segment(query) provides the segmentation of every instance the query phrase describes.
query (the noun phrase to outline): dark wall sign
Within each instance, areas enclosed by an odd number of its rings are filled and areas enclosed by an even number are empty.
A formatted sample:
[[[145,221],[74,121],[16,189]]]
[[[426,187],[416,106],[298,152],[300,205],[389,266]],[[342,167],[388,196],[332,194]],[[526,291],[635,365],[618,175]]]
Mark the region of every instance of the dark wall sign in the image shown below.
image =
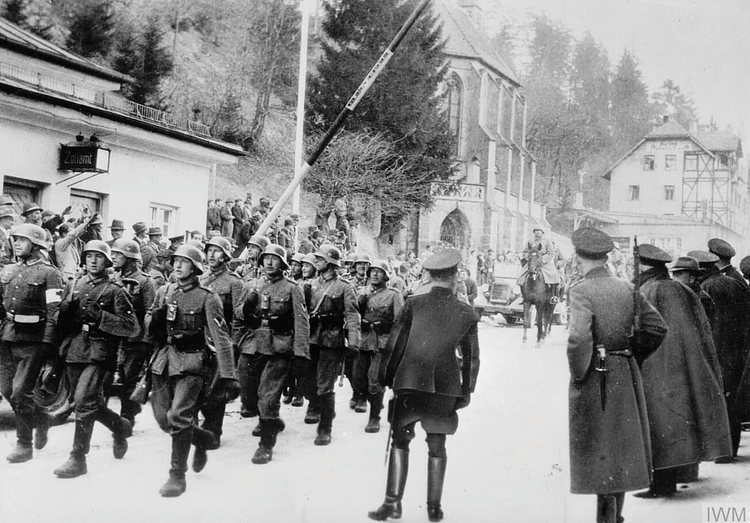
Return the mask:
[[[61,145],[60,154],[59,170],[73,171],[78,172],[108,172],[109,167],[110,151],[109,149],[92,146],[81,146]]]

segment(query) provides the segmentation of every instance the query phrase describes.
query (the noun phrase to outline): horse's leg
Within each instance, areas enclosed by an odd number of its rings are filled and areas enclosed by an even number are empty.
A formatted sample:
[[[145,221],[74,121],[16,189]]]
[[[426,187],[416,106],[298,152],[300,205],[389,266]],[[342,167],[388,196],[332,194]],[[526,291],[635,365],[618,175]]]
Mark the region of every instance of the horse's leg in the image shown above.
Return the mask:
[[[546,307],[543,301],[536,302],[537,316],[536,320],[537,332],[537,338],[536,347],[540,347],[541,343],[544,339],[544,319],[545,315]]]
[[[524,298],[523,305],[524,310],[523,323],[523,335],[522,342],[525,343],[527,342],[527,332],[530,327],[530,304],[528,300]]]

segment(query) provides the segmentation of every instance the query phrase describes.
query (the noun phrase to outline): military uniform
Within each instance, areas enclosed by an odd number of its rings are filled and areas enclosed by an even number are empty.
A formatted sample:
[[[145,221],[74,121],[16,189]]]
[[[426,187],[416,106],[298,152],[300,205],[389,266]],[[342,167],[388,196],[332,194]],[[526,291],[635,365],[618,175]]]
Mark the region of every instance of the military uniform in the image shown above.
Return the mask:
[[[212,432],[195,425],[195,419],[216,365],[220,380],[236,381],[231,338],[223,316],[222,303],[215,293],[199,285],[199,278],[195,277],[184,285],[172,283],[159,289],[147,322],[158,348],[151,366],[153,380],[151,400],[156,420],[161,429],[172,435],[172,453],[170,478],[184,481],[191,441],[196,447],[196,459],[200,452],[205,460],[205,450],[216,446]],[[202,470],[205,461],[197,467],[194,459],[193,468]],[[192,246],[182,246],[187,250]]]
[[[356,293],[352,285],[343,281],[337,275],[324,274],[313,280],[310,289],[310,336],[311,370],[306,378],[305,395],[310,402],[312,409],[319,408],[320,414],[317,443],[326,445],[330,440],[332,424],[335,415],[335,391],[334,386],[344,360],[347,340],[349,349],[359,348],[361,318],[358,310]]]
[[[33,390],[40,371],[46,359],[53,355],[56,340],[55,329],[63,285],[61,274],[44,259],[37,258],[8,265],[0,271],[0,290],[3,308],[0,330],[0,392],[10,403],[16,416],[17,448],[7,459],[13,463],[25,461],[32,456],[32,433],[34,425],[46,437],[48,422],[46,416],[39,412],[33,400]]]
[[[114,440],[113,453],[120,459],[127,449],[126,439],[132,434],[132,424],[106,407],[104,399],[104,380],[116,367],[118,347],[123,338],[139,334],[139,325],[128,293],[121,285],[109,280],[105,273],[97,277],[86,275],[73,282],[72,292],[60,304],[60,324],[63,329],[69,329],[60,349],[66,356],[66,370],[75,402],[76,428],[70,462],[54,472],[61,477],[75,477],[77,468],[69,469],[68,465],[79,464],[85,474],[85,457],[89,451],[94,422],[99,421],[112,431]]]
[[[240,380],[243,396],[257,398],[257,407],[260,418],[260,446],[253,459],[253,463],[265,463],[270,461],[277,434],[284,426],[279,417],[280,398],[293,365],[305,367],[309,358],[309,319],[301,287],[293,281],[282,276],[276,279],[268,279],[249,293],[243,308],[243,317],[247,330],[241,344],[241,354],[239,364]]]
[[[621,521],[624,492],[649,487],[652,466],[649,429],[639,363],[656,350],[666,334],[666,326],[661,317],[639,292],[634,293],[632,284],[616,277],[604,266],[606,255],[614,246],[611,238],[597,229],[582,228],[574,232],[572,238],[581,266],[592,258],[602,264],[589,269],[580,281],[570,289],[569,337],[567,351],[570,375],[569,408],[571,492],[575,494],[597,494],[597,523],[613,523]],[[635,315],[635,299],[640,309],[641,344],[633,347],[629,342]],[[596,372],[597,366],[607,372]]]
[[[404,303],[403,297],[399,291],[387,287],[385,280],[380,287],[370,286],[360,290],[358,295],[360,311],[362,317],[361,330],[361,345],[354,361],[353,374],[355,389],[360,396],[367,398],[370,405],[370,420],[366,429],[367,432],[377,432],[379,428],[380,412],[382,408],[384,390],[378,379],[378,372],[382,355],[384,350],[395,319],[400,313]]]
[[[234,361],[237,360],[238,355],[236,350],[240,323],[238,319],[234,317],[234,310],[241,306],[244,300],[245,287],[240,278],[226,267],[226,264],[222,264],[220,270],[207,272],[199,277],[199,281],[202,286],[216,293],[221,301],[224,318],[233,340],[233,353]],[[213,394],[206,398],[206,402],[201,408],[201,412],[204,416],[203,428],[211,431],[215,436],[218,444],[223,433],[223,421],[226,410],[226,400]]]
[[[121,402],[121,416],[134,423],[135,417],[141,410],[140,403],[129,400],[139,380],[141,372],[153,349],[153,342],[148,335],[145,326],[145,316],[153,303],[156,293],[156,287],[152,279],[136,268],[128,271],[116,272],[115,281],[124,285],[130,294],[134,313],[139,325],[140,332],[136,335],[132,335],[121,342],[117,362],[117,369],[119,378],[122,385]]]

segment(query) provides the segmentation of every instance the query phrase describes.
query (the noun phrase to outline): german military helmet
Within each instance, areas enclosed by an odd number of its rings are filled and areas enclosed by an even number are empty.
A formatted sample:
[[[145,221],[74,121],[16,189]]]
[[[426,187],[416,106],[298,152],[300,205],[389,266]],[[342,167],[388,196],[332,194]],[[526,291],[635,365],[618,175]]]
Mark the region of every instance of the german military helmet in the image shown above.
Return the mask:
[[[26,238],[39,247],[46,249],[49,247],[47,241],[46,232],[42,227],[28,223],[24,223],[12,230],[11,235],[13,237],[21,237]]]
[[[354,260],[354,263],[366,263],[371,264],[372,262],[372,258],[370,254],[368,253],[356,253],[356,256]]]
[[[302,253],[298,252],[293,255],[291,261],[299,263],[301,265],[303,262],[306,255]]]
[[[304,257],[302,261],[302,263],[306,263],[310,265],[314,268],[315,264],[315,254],[311,253],[304,255]]]
[[[388,264],[385,260],[375,260],[370,266],[367,271],[367,276],[369,277],[372,270],[375,269],[379,269],[383,271],[385,276],[385,281],[389,281],[389,272],[390,272]]]
[[[272,255],[277,257],[281,260],[283,265],[285,269],[288,269],[289,267],[287,260],[286,250],[281,246],[277,244],[269,244],[259,258],[259,263],[262,264],[264,257],[268,255]]]
[[[341,257],[340,250],[332,245],[326,244],[320,246],[314,256],[324,259],[326,263],[331,264],[337,267],[341,267]]]
[[[355,261],[357,257],[357,253],[356,253],[352,251],[348,253],[344,261],[345,264],[353,264]]]
[[[259,235],[253,235],[248,242],[248,246],[252,245],[258,247],[263,252],[270,243],[269,239],[267,237]]]
[[[172,259],[179,257],[185,258],[191,261],[198,274],[203,274],[205,261],[203,253],[200,249],[192,245],[185,244],[178,247],[172,257]]]
[[[89,252],[95,252],[103,254],[110,264],[112,264],[112,260],[110,247],[104,242],[100,240],[90,240],[85,246],[82,252],[84,256]]]
[[[221,236],[215,236],[208,240],[205,246],[204,251],[207,255],[210,246],[214,246],[220,248],[224,253],[228,259],[232,259],[232,248],[231,243],[228,239]]]
[[[111,252],[118,252],[127,258],[142,261],[142,258],[139,245],[134,241],[129,239],[122,238],[115,240],[111,248]]]

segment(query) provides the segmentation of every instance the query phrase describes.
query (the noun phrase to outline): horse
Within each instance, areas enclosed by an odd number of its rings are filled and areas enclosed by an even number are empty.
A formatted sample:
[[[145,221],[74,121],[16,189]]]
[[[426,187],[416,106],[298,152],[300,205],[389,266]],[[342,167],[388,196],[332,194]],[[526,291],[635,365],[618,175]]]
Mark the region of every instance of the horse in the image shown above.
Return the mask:
[[[523,298],[524,314],[524,327],[523,342],[527,342],[527,331],[531,326],[531,316],[530,311],[532,304],[536,310],[537,341],[536,347],[540,346],[551,326],[554,306],[551,302],[552,294],[545,282],[542,272],[542,257],[540,249],[529,251],[527,263],[527,276],[521,287],[521,293]]]

